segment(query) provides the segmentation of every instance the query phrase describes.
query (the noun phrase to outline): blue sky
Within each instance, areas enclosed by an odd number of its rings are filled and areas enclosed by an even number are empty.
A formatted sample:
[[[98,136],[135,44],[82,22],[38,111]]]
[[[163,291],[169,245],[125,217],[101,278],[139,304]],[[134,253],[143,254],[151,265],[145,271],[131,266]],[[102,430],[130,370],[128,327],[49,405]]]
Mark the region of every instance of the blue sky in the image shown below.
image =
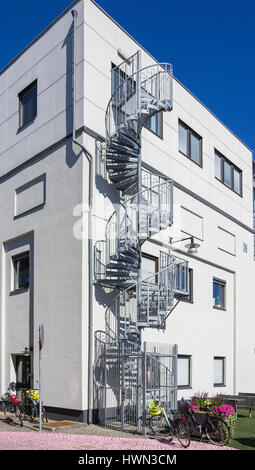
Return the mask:
[[[255,2],[247,0],[130,0],[126,2],[117,0],[97,0],[99,4],[145,48],[159,61],[171,62],[174,67],[174,75],[220,119],[251,148],[255,150],[255,127],[254,123],[255,95],[254,87],[255,61],[254,33],[255,29]],[[1,4],[0,39],[2,46],[0,56],[0,70],[17,54],[70,4],[70,0],[50,0],[36,1],[28,0],[24,2],[13,0],[10,4],[6,2]]]

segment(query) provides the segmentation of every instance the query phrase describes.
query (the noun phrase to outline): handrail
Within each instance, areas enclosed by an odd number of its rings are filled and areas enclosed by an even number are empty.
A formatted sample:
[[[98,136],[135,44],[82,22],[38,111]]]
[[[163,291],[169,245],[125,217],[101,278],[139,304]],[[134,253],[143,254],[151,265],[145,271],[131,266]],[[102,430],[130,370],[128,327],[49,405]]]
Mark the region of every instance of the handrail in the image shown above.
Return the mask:
[[[153,190],[153,188],[158,187],[160,187],[166,184],[173,183],[173,179],[169,178],[164,181],[160,183],[158,183],[148,188],[146,188],[131,196],[126,200],[122,203],[121,201],[120,204],[121,207],[119,207],[114,211],[108,220],[106,226],[105,231],[105,235],[107,239],[107,232],[108,226],[113,216],[119,212],[122,206],[123,208],[123,210],[130,200],[140,196],[141,195],[145,192]]]
[[[105,122],[106,136],[108,139],[110,137],[108,133],[107,124],[107,122],[108,114],[113,97],[125,84],[126,83],[132,79],[132,77],[136,76],[138,72],[140,73],[150,68],[157,67],[162,67],[162,71],[159,72],[162,73],[168,73],[172,79],[173,75],[172,71],[173,67],[172,64],[165,62],[167,63],[155,63],[155,64],[144,67],[138,70],[129,76],[119,85],[111,96],[111,97],[106,108],[105,118]],[[168,69],[163,66],[169,67],[170,71],[166,70]]]
[[[116,296],[114,298],[108,306],[106,310],[106,313],[111,306],[120,296],[125,295],[127,291],[134,289],[134,287],[138,287],[141,284],[147,281],[148,279],[153,278],[155,279],[155,277],[167,270],[175,264],[175,258],[176,260],[175,256],[172,260],[172,263],[170,264],[166,267],[156,273],[154,273],[146,278],[139,280],[141,281],[136,282],[127,288],[122,291]],[[185,262],[187,261],[183,260],[181,261]]]

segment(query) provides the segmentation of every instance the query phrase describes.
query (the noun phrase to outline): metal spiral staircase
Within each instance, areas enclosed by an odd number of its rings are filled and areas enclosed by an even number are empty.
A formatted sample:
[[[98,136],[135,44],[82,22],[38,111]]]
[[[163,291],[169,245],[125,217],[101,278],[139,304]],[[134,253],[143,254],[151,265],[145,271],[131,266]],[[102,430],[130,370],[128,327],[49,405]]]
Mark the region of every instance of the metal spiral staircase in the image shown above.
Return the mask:
[[[172,66],[168,64],[156,64],[142,68],[140,50],[135,55],[112,70],[112,95],[106,111],[106,138],[104,154],[108,180],[113,183],[122,196],[121,204],[107,222],[104,240],[96,241],[94,254],[95,272],[95,284],[105,287],[116,288],[120,291],[107,308],[105,315],[105,335],[108,339],[108,351],[118,348],[123,357],[129,355],[129,351],[141,351],[141,329],[150,327],[164,330],[167,318],[174,306],[175,296],[188,295],[188,269],[187,262],[168,253],[160,252],[158,273],[142,279],[142,244],[156,234],[172,225],[173,221],[173,184],[171,180],[143,171],[141,164],[141,131],[148,120],[160,112],[172,111]],[[133,371],[133,376],[137,377],[137,371]]]

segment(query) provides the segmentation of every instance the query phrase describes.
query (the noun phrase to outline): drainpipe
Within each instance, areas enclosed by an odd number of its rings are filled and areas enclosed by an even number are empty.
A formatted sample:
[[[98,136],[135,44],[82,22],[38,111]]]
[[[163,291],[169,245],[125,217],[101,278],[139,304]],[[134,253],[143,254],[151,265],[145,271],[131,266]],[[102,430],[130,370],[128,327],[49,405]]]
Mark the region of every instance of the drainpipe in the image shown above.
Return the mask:
[[[88,261],[89,279],[89,323],[88,332],[89,336],[88,341],[89,345],[88,358],[88,424],[92,423],[93,395],[93,317],[93,282],[92,284],[93,276],[93,246],[92,242],[93,238],[92,228],[93,216],[93,186],[94,164],[92,155],[81,143],[76,140],[76,66],[76,39],[77,23],[78,13],[76,9],[71,11],[73,18],[73,42],[72,73],[72,84],[73,106],[73,121],[72,142],[80,147],[88,160],[89,166],[89,212],[88,235],[88,251],[89,257]]]

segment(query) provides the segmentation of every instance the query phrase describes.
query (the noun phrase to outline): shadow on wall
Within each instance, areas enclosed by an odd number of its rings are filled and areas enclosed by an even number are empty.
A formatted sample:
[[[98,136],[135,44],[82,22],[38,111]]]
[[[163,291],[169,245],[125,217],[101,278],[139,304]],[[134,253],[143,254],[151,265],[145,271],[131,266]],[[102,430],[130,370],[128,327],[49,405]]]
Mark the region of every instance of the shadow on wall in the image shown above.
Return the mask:
[[[72,131],[73,124],[73,120],[72,91],[72,51],[73,45],[72,47],[73,41],[73,23],[70,27],[66,37],[63,43],[62,48],[66,47],[66,104],[65,102],[66,108],[66,136],[73,132]]]

